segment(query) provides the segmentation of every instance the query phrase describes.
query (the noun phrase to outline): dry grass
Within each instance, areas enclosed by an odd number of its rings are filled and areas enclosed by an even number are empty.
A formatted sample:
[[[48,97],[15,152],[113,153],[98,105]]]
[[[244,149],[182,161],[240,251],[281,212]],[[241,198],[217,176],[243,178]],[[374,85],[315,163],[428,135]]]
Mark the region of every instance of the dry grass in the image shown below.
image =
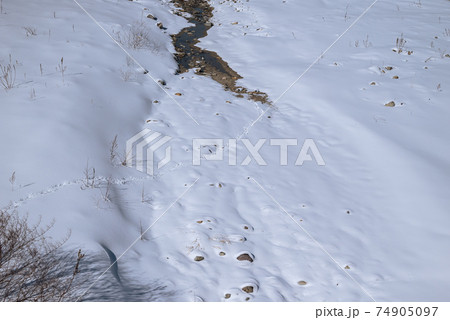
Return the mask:
[[[1,84],[6,90],[14,88],[16,79],[16,68],[12,61],[11,55],[9,55],[9,62],[6,64],[0,64],[0,82]]]
[[[403,34],[402,32],[401,36],[396,39],[396,51],[399,55],[403,51],[407,41],[404,38]]]
[[[148,26],[143,22],[137,21],[132,24],[128,26],[122,31],[113,32],[114,37],[116,41],[128,48],[135,49],[146,49],[156,51],[159,49],[159,45],[152,37]]]
[[[27,37],[32,36],[36,36],[37,34],[36,28],[29,26],[22,28],[25,30],[26,34]]]

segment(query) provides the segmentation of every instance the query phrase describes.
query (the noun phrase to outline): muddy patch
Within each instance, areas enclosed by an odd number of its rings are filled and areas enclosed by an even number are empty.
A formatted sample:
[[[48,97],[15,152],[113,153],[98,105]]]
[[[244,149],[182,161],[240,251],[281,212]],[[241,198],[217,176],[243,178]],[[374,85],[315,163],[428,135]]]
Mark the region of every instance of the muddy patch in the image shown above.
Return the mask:
[[[177,74],[184,73],[193,68],[197,74],[211,77],[214,80],[223,85],[224,89],[233,92],[237,97],[242,98],[246,96],[251,100],[258,102],[271,104],[267,94],[258,90],[250,90],[241,86],[236,85],[236,81],[243,78],[235,71],[215,52],[202,49],[196,46],[200,39],[206,36],[208,31],[212,26],[211,19],[213,16],[213,7],[205,0],[172,0],[173,4],[180,9],[177,14],[187,19],[193,26],[182,29],[178,34],[172,36],[174,46],[176,51],[175,58],[178,64],[178,69]],[[188,18],[185,17],[188,13]]]

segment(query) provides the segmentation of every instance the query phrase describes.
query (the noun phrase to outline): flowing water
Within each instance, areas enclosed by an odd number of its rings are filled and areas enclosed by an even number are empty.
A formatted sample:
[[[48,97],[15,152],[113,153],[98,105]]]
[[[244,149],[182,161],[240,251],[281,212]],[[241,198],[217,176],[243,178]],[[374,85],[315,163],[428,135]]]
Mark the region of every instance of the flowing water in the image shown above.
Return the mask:
[[[176,52],[175,58],[178,64],[178,74],[184,73],[193,68],[197,74],[211,77],[214,80],[222,84],[225,90],[231,91],[238,97],[242,98],[246,96],[251,100],[271,104],[267,94],[257,90],[251,91],[241,86],[237,86],[236,82],[243,78],[234,70],[215,52],[202,49],[196,45],[200,39],[206,36],[208,31],[212,26],[211,19],[213,16],[213,9],[206,0],[172,0],[176,7],[180,8],[179,16],[182,11],[191,15],[187,20],[194,25],[183,29],[177,34],[172,36]]]

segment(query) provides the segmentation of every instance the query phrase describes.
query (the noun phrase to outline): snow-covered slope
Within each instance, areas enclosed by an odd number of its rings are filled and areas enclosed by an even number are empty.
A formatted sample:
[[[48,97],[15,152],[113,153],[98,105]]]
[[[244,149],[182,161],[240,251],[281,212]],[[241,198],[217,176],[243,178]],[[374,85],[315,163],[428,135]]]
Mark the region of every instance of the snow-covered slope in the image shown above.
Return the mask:
[[[159,300],[206,301],[375,301],[449,300],[450,238],[450,186],[449,112],[450,30],[450,2],[445,0],[421,1],[377,1],[364,16],[360,16],[374,1],[297,1],[290,0],[209,1],[214,8],[213,26],[198,45],[218,53],[243,78],[238,84],[266,92],[275,104],[255,122],[268,106],[237,97],[224,90],[221,85],[192,71],[177,76],[170,35],[187,26],[186,20],[174,14],[175,8],[168,1],[78,0],[91,17],[73,1],[46,1],[2,0],[0,64],[15,66],[17,74],[14,88],[0,91],[0,207],[16,208],[22,214],[56,221],[52,236],[59,238],[72,231],[67,247],[81,247],[94,254],[103,251],[101,244],[120,257],[119,266],[125,278],[145,284],[157,280],[176,294]],[[120,165],[125,152],[125,141],[146,127],[171,137],[172,161],[151,176]],[[236,166],[230,166],[227,161],[202,161],[201,166],[192,166],[193,138],[229,138],[246,138],[254,145],[261,139],[267,139],[260,153],[268,165],[240,165],[249,152],[239,140]],[[148,71],[147,75],[105,32],[121,35],[143,22],[151,37],[143,49],[124,48]],[[293,165],[304,139],[313,138],[325,162],[325,167],[310,161],[301,166]],[[269,145],[269,139],[298,139],[300,145],[289,147],[289,165],[281,167],[279,147]],[[111,163],[111,144],[117,134],[119,156]],[[246,253],[254,262],[236,259]],[[406,41],[400,54],[395,42]],[[165,80],[164,90],[152,80]],[[147,17],[148,13],[158,18],[158,22]],[[393,100],[395,107],[384,106]],[[159,21],[167,30],[157,27]],[[15,171],[15,182],[9,181]],[[142,238],[141,232],[151,226]]]

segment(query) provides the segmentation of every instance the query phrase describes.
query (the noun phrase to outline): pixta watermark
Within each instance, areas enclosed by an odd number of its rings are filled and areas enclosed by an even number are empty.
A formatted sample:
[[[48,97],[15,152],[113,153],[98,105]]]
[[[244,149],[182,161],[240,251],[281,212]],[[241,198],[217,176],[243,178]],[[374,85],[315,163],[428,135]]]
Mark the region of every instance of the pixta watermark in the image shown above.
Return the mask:
[[[253,159],[258,165],[263,166],[267,165],[266,161],[260,153],[263,147],[271,147],[274,152],[279,152],[279,165],[284,166],[288,166],[288,147],[298,147],[299,143],[298,139],[259,139],[256,143],[252,143],[249,139],[240,139],[242,140],[232,139],[225,140],[216,138],[214,139],[193,139],[193,165],[197,166],[201,165],[202,161],[223,161],[228,160],[228,165],[233,166],[239,165],[248,166]],[[303,165],[305,161],[315,161],[317,165],[322,166],[326,164],[318,148],[313,139],[304,140],[296,158],[295,165],[299,166]],[[242,144],[248,153],[242,162],[238,162],[237,155],[238,143]],[[204,147],[214,147],[215,152],[211,153],[211,148],[206,153],[202,154]],[[227,141],[227,148],[225,148],[224,141]]]
[[[263,139],[254,142],[249,139],[196,138],[192,140],[192,166],[200,166],[207,161],[221,161],[230,166],[248,166],[253,160],[257,165],[264,166],[268,164],[261,152],[266,148],[271,148],[270,153],[277,152],[279,155],[277,164],[281,166],[288,166],[288,151],[296,152],[295,166],[301,166],[306,162],[314,162],[319,166],[324,166],[325,162],[319,149],[313,139],[300,140],[291,138]],[[149,129],[145,129],[128,140],[126,144],[126,163],[128,167],[133,167],[142,172],[153,175],[157,169],[160,169],[169,163],[172,159],[172,150],[169,142],[173,138]],[[238,161],[238,148],[245,150],[245,157],[242,161]]]

